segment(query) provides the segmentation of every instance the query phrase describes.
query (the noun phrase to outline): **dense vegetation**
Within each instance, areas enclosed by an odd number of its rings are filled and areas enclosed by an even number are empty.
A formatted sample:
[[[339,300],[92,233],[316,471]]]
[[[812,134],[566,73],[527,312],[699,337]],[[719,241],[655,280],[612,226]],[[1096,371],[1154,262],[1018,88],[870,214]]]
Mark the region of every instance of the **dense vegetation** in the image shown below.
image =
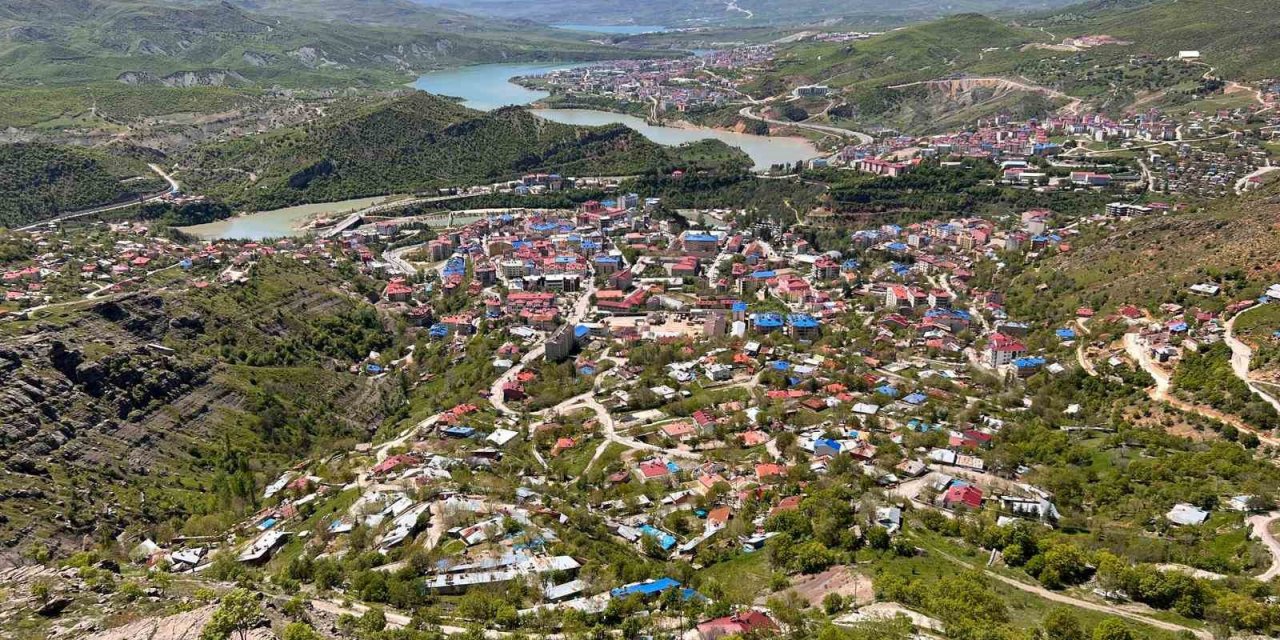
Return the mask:
[[[143,163],[89,150],[45,144],[0,144],[0,226],[20,226],[62,213],[128,200],[157,191],[157,185],[151,173]],[[121,180],[141,176],[145,179],[126,182]]]
[[[325,119],[313,125],[276,131],[270,135],[202,146],[193,152],[189,163],[196,168],[187,178],[194,187],[240,205],[265,208],[312,201],[329,201],[387,193],[427,191],[437,187],[470,185],[515,178],[525,173],[554,171],[570,175],[623,175],[690,166],[695,152],[707,165],[743,166],[745,156],[722,145],[669,149],[650,142],[626,127],[584,128],[543,121],[517,107],[486,113],[474,111],[428,93],[416,93]],[[251,171],[259,180],[250,184],[242,180]]]
[[[1248,424],[1264,430],[1270,430],[1280,427],[1280,416],[1271,405],[1251,392],[1247,385],[1233,374],[1231,363],[1231,349],[1222,342],[1203,347],[1196,351],[1186,350],[1172,380],[1175,390],[1188,399],[1240,417]]]

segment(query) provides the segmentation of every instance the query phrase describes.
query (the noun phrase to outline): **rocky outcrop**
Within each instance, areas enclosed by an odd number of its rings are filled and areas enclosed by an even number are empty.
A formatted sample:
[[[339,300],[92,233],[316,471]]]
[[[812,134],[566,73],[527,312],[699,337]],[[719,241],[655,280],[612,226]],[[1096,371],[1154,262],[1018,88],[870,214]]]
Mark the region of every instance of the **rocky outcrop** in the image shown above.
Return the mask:
[[[264,67],[270,65],[274,56],[253,51],[245,51],[242,55],[242,60],[249,65],[256,67]]]
[[[184,71],[160,77],[152,73],[143,71],[129,71],[122,73],[117,77],[117,81],[132,86],[142,86],[153,85],[182,88],[238,86],[250,83],[245,77],[234,71],[215,69],[206,69],[202,70]]]
[[[204,627],[212,617],[217,606],[209,605],[197,609],[165,617],[155,617],[142,619],[124,626],[87,636],[85,640],[197,640]],[[248,640],[275,640],[276,637],[269,628],[256,628],[249,631],[247,636]]]

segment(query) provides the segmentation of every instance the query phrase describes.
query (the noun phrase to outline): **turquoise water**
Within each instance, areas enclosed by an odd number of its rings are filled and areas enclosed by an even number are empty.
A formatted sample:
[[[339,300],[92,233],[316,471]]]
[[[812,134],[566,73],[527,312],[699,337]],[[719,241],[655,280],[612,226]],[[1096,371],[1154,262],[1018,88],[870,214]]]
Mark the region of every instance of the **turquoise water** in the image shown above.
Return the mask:
[[[435,94],[462,98],[464,105],[479,110],[488,111],[511,105],[526,105],[548,97],[548,93],[525,88],[508,81],[512,77],[541,75],[555,71],[585,66],[581,64],[500,63],[496,64],[477,65],[428,73],[412,84],[415,88]]]
[[[591,126],[621,124],[633,129],[656,143],[672,146],[707,139],[716,139],[743,150],[751,157],[757,170],[767,169],[775,164],[791,164],[819,156],[821,152],[804,138],[761,136],[694,126],[686,127],[655,126],[633,116],[598,110],[580,109],[535,109],[533,113],[547,120],[569,124]],[[546,92],[530,90],[511,83],[509,78],[547,73],[554,70],[572,68],[584,65],[507,64],[501,63],[475,66],[429,73],[418,79],[412,86],[432,93],[462,98],[465,105],[476,109],[490,110],[509,105],[526,105],[546,97]]]
[[[558,29],[574,31],[615,35],[638,35],[652,33],[660,33],[668,31],[667,27],[648,25],[595,25],[573,24],[558,24],[550,26]]]

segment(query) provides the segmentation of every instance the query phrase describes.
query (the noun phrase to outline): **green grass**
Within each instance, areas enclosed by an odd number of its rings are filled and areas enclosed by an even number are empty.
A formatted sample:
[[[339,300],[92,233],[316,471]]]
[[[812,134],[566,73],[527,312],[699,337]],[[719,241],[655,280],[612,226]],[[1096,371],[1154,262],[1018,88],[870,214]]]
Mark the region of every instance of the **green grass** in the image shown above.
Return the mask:
[[[724,590],[726,599],[731,602],[749,604],[768,592],[768,584],[773,572],[765,552],[759,551],[752,553],[743,553],[732,559],[703,569],[698,575],[703,584],[710,582],[718,583]]]
[[[930,580],[965,571],[962,566],[940,555],[946,553],[965,561],[976,567],[986,567],[987,553],[964,544],[957,543],[932,533],[916,529],[911,532],[912,539],[929,553],[923,556],[911,557],[884,556],[874,563],[875,575],[895,575],[911,578]],[[1067,606],[1081,622],[1087,633],[1102,620],[1112,616],[1083,608],[1054,602],[988,577],[990,588],[1007,604],[1011,627],[1023,629],[1036,627],[1047,613],[1056,607]],[[1172,640],[1178,637],[1176,633],[1165,631],[1125,619],[1127,624],[1140,628],[1144,636],[1152,640]],[[1149,612],[1153,618],[1172,622],[1199,629],[1203,623],[1166,612]],[[1033,585],[1036,583],[1019,571],[1012,571],[997,565],[994,571]]]

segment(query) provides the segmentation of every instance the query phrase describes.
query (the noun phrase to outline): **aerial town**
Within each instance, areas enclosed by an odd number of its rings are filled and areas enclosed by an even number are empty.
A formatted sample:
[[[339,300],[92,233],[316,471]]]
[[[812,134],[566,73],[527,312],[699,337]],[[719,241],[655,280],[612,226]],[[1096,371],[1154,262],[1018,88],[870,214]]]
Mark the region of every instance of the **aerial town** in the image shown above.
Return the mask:
[[[191,2],[181,0],[0,3],[6,65],[0,88],[0,640],[1257,640],[1280,637],[1280,78],[1273,47],[1280,19],[1267,0],[1101,2],[981,0],[952,4],[752,0],[676,3],[510,0]]]

